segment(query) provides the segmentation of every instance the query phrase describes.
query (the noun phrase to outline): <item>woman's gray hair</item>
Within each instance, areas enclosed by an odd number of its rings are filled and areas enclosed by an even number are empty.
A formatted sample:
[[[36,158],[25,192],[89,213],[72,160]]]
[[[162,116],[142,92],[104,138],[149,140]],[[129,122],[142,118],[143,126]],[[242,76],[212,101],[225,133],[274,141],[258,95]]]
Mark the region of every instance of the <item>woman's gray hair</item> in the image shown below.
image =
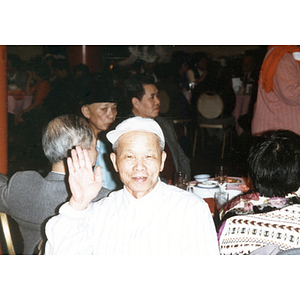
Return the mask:
[[[78,145],[85,149],[89,149],[91,144],[93,140],[94,135],[90,126],[87,121],[83,118],[75,115],[64,115],[56,118],[49,122],[44,131],[43,135],[42,142],[44,153],[47,158],[51,164],[56,163],[62,161],[67,158],[69,154],[71,149]]]
[[[165,143],[158,135],[156,135],[159,141],[160,149],[161,147],[161,152],[163,152],[164,151],[164,147]],[[117,154],[117,150],[119,139],[119,137],[112,146],[113,151],[116,155]]]

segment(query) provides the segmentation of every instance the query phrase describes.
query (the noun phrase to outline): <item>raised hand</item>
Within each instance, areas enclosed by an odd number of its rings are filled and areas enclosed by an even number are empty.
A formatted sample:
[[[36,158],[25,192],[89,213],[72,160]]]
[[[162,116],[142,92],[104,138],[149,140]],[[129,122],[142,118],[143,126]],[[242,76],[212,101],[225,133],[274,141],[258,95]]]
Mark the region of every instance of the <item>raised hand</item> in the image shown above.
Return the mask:
[[[74,149],[71,150],[71,157],[68,157],[67,161],[69,172],[69,182],[72,196],[69,202],[70,206],[77,210],[83,210],[86,208],[93,198],[95,198],[102,186],[102,175],[101,171],[100,166],[96,167],[95,172],[93,170],[90,158],[87,150],[80,147],[76,145],[76,150]]]

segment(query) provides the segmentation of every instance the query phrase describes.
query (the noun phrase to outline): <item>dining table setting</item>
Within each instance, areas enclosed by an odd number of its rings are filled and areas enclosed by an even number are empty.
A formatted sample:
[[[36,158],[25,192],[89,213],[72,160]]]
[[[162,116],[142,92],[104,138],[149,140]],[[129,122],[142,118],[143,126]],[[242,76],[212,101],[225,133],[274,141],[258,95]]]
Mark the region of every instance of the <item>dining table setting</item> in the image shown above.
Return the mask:
[[[213,217],[220,209],[224,205],[235,197],[249,191],[250,187],[247,179],[241,176],[242,177],[231,176],[227,175],[226,167],[221,166],[217,167],[215,176],[212,177],[208,174],[198,174],[194,176],[194,180],[187,183],[187,191],[192,193],[202,198],[208,205],[210,210]]]

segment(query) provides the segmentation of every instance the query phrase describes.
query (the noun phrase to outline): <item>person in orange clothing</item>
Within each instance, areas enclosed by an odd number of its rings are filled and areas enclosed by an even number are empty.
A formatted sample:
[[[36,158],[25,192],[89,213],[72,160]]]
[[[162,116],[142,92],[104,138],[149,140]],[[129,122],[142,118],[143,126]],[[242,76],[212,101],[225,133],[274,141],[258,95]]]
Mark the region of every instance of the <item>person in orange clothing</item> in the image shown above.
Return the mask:
[[[51,90],[51,86],[49,81],[50,71],[50,67],[46,63],[42,62],[35,65],[32,71],[29,71],[29,75],[26,86],[26,95],[33,95],[32,104],[28,107],[15,115],[15,123],[16,125],[23,121],[22,115],[34,109],[37,110],[43,103],[45,98]],[[31,87],[31,81],[37,82]]]
[[[277,130],[281,129],[286,130],[290,130],[300,135],[300,120],[299,116],[300,112],[300,46],[270,46],[263,62],[260,72],[258,91],[257,98],[254,109],[251,132],[253,136],[258,136],[267,131]]]

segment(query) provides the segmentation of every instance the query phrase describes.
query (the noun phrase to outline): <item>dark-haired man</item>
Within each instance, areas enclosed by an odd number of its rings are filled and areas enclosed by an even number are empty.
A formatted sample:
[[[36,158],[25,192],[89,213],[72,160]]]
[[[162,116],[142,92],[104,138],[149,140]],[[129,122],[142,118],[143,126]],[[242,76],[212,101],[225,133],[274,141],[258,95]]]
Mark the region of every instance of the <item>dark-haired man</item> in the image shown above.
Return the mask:
[[[166,148],[167,158],[164,170],[161,174],[161,177],[167,180],[173,179],[174,173],[182,171],[180,172],[187,174],[187,179],[190,180],[191,174],[190,163],[189,159],[185,154],[178,141],[178,137],[174,128],[172,121],[162,117],[159,114],[160,107],[159,92],[154,82],[153,77],[141,74],[136,74],[129,78],[124,85],[124,98],[131,107],[131,116],[140,116],[144,118],[152,118],[159,124],[164,134],[166,141]]]

